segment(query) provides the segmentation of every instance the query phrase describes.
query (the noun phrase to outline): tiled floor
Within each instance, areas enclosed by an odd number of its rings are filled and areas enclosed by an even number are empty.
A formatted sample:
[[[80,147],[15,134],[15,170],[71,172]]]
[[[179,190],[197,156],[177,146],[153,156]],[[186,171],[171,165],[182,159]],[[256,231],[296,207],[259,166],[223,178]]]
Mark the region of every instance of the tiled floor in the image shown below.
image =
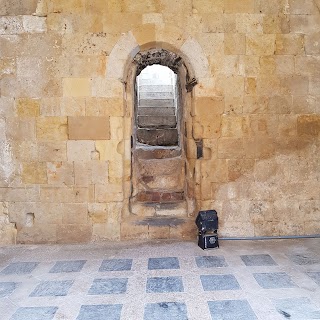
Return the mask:
[[[243,241],[222,241],[219,249],[202,251],[194,242],[160,242],[144,243],[140,242],[76,245],[39,245],[0,247],[0,320],[73,320],[221,320],[279,320],[283,319],[302,320],[320,319],[320,239],[300,239],[295,240]]]

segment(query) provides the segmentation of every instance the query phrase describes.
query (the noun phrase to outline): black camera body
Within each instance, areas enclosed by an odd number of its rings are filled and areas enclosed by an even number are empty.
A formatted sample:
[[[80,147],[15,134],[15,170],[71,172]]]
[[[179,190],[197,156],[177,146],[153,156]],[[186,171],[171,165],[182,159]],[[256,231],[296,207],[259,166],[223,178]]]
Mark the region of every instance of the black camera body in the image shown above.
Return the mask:
[[[198,228],[198,246],[204,250],[205,249],[214,248],[219,247],[218,234],[217,236],[218,224],[218,216],[216,211],[214,210],[208,210],[204,211],[199,211],[198,215],[195,222]]]

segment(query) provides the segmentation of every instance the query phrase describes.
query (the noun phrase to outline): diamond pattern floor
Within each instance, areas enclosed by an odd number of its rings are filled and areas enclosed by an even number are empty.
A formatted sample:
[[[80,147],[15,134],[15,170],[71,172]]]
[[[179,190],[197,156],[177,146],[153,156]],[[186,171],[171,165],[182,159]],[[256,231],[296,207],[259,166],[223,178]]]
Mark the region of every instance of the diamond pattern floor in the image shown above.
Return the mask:
[[[202,251],[194,242],[141,242],[74,245],[43,245],[0,247],[0,320],[141,320],[256,320],[277,320],[286,319],[301,320],[320,319],[320,239],[300,239],[295,240],[243,241],[222,241],[219,249]]]

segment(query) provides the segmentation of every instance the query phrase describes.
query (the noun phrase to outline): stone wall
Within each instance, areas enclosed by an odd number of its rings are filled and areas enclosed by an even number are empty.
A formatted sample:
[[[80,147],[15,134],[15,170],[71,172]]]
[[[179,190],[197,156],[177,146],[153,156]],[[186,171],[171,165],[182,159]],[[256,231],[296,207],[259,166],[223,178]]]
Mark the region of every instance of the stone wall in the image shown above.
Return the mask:
[[[165,48],[182,56],[199,83],[192,90],[191,114],[187,124],[187,154],[191,174],[195,178],[194,195],[198,210],[215,208],[219,212],[221,236],[266,236],[320,234],[320,70],[320,0],[308,0],[112,0],[0,0],[0,243],[82,242],[123,239],[133,237],[158,237],[166,233],[147,230],[145,225],[122,228],[123,221],[129,218],[128,206],[130,193],[131,165],[132,98],[126,93],[128,66],[138,51],[154,47]],[[203,158],[197,159],[196,141],[203,141]],[[194,220],[192,216],[184,230],[189,230]],[[180,231],[174,237],[184,237],[186,232]]]

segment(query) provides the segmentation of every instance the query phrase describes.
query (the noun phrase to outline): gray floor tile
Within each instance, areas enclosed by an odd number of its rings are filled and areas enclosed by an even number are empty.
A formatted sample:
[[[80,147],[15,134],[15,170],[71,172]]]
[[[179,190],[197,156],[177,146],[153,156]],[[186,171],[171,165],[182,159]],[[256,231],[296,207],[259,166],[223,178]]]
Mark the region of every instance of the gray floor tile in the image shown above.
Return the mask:
[[[289,259],[293,262],[298,265],[307,265],[320,264],[320,259],[310,254],[290,254],[292,255],[288,255]]]
[[[105,261],[104,259],[99,269],[100,272],[111,271],[126,271],[131,270],[132,264],[132,259],[106,259]]]
[[[148,263],[148,268],[149,270],[164,269],[180,269],[179,261],[177,257],[165,257],[163,258],[149,258]]]
[[[241,289],[238,282],[234,276],[230,274],[225,274],[227,275],[201,275],[200,277],[201,281],[204,291],[227,290],[237,290]]]
[[[120,304],[109,304],[107,305],[82,305],[79,314],[77,318],[77,320],[120,320],[121,315],[122,305]]]
[[[275,306],[279,314],[280,314],[285,318],[293,320],[303,320],[320,319],[320,309],[315,307],[310,301],[307,297],[300,297],[302,298],[280,299],[274,301]]]
[[[186,305],[184,303],[174,302],[164,302],[160,303],[154,303],[145,305],[144,320],[188,320],[187,311]]]
[[[283,272],[278,272],[276,273],[254,273],[253,275],[256,280],[261,287],[265,289],[290,288],[292,288],[296,287],[296,285],[291,279],[289,275]]]
[[[5,275],[16,274],[28,274],[32,272],[37,266],[40,263],[36,262],[17,262],[13,263],[10,263],[6,268],[1,271],[1,274]]]
[[[116,294],[121,294],[126,293],[128,280],[127,278],[110,278],[108,279],[94,279],[93,283],[88,293],[90,295],[97,295]]]
[[[209,268],[222,267],[226,267],[228,266],[226,262],[224,257],[220,256],[203,256],[201,257],[196,257],[196,263],[199,268]]]
[[[320,286],[320,272],[307,272],[307,275],[313,280]]]
[[[18,285],[18,283],[12,282],[0,282],[0,298],[1,298],[5,297],[9,295],[15,290]]]
[[[213,320],[253,320],[257,319],[257,318],[250,305],[246,300],[226,300],[222,301],[209,301],[208,304],[212,319]]]
[[[270,255],[266,254],[259,254],[257,255],[244,255],[240,256],[242,260],[246,266],[270,266],[277,265]]]
[[[183,292],[184,290],[183,286],[182,277],[177,276],[179,277],[156,277],[148,278],[147,280],[147,284],[146,289],[147,293],[154,293],[175,292]]]
[[[58,309],[58,307],[20,307],[11,318],[11,320],[52,320],[55,314]]]
[[[48,272],[53,273],[63,273],[76,272],[80,272],[86,262],[86,260],[76,260],[72,261],[57,261],[50,271]]]
[[[44,281],[40,283],[30,295],[30,297],[52,296],[66,296],[74,281],[70,280],[66,280],[64,281]]]

